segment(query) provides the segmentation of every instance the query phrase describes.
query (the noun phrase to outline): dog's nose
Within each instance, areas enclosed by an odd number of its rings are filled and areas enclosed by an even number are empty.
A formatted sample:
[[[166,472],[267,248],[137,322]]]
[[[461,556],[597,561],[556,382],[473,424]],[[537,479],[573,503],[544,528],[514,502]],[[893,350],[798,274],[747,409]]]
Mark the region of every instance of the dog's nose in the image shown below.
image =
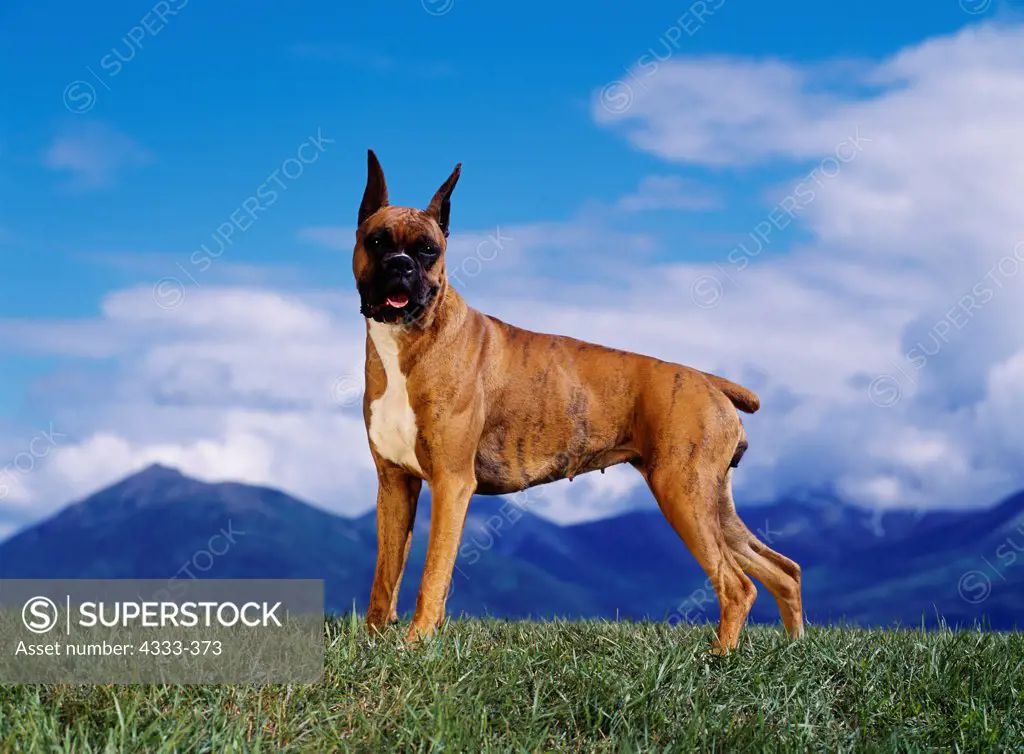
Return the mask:
[[[384,260],[384,267],[390,273],[396,275],[407,275],[413,273],[415,266],[413,261],[408,255],[404,254],[396,254]]]

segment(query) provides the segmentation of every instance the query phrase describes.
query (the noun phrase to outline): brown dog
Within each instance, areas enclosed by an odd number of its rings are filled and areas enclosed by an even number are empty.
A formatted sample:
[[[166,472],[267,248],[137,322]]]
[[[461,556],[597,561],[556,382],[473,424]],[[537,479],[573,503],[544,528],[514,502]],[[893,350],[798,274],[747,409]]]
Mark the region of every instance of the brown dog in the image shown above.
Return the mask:
[[[364,416],[379,480],[377,516],[379,550],[367,621],[372,631],[397,621],[396,604],[422,481],[431,485],[433,504],[425,568],[413,620],[405,639],[411,643],[433,634],[444,618],[444,606],[471,495],[503,494],[622,463],[631,463],[645,478],[663,513],[708,575],[722,606],[715,651],[725,653],[734,647],[757,592],[747,573],[761,581],[777,600],[786,629],[795,638],[803,632],[799,566],[757,540],[737,515],[731,494],[731,473],[748,445],[736,408],[752,414],[760,406],[755,394],[725,379],[676,364],[562,337],[523,330],[471,309],[448,283],[444,260],[452,194],[461,171],[458,165],[424,210],[389,206],[384,174],[373,152],[368,152],[368,180],[359,213],[353,269],[367,325]]]

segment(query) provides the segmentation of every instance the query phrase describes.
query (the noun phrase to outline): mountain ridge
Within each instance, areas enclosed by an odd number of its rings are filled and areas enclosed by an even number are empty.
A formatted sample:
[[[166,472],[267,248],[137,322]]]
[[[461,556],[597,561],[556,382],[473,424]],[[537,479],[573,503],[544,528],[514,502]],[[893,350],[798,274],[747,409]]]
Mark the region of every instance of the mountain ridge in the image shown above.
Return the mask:
[[[278,489],[232,482],[206,483],[156,463],[77,502],[0,543],[0,578],[182,578],[183,571],[190,578],[323,578],[330,610],[365,609],[376,560],[375,511],[349,518],[333,514]],[[793,499],[740,507],[739,513],[767,544],[802,564],[806,609],[811,620],[840,619],[867,625],[989,621],[993,628],[1014,628],[1024,614],[1024,492],[974,512],[895,511],[886,516],[900,525],[878,527],[870,511],[840,504],[823,506]],[[621,617],[660,620],[681,616],[717,619],[717,606],[702,594],[706,578],[658,510],[633,510],[615,517],[563,526],[547,520],[507,499],[477,497],[472,501],[459,551],[448,612],[505,617]],[[407,573],[398,603],[400,611],[412,610],[424,559],[429,528],[430,495],[421,495]],[[769,594],[762,587],[751,618],[775,623],[779,617]],[[965,595],[961,579],[981,572]]]

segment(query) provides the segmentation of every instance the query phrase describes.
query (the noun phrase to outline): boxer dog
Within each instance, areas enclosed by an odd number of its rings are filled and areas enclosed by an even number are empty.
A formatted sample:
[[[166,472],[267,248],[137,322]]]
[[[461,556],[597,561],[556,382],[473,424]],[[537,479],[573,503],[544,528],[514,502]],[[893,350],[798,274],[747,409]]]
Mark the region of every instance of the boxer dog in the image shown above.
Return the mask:
[[[728,380],[681,365],[560,336],[523,330],[470,308],[448,282],[445,260],[452,194],[462,170],[459,164],[423,210],[389,205],[385,176],[373,151],[368,152],[368,178],[358,215],[353,270],[367,328],[363,414],[379,484],[377,500],[378,554],[367,619],[371,632],[397,621],[397,596],[410,545],[418,495],[425,480],[433,493],[426,563],[414,615],[405,638],[411,645],[433,635],[441,623],[467,509],[473,494],[500,495],[627,462],[642,474],[666,518],[706,572],[721,605],[714,652],[724,654],[734,648],[757,591],[749,576],[758,579],[775,596],[787,633],[798,638],[803,628],[800,567],[755,538],[735,512],[730,479],[748,444],[736,409],[752,414],[760,407],[756,394]]]

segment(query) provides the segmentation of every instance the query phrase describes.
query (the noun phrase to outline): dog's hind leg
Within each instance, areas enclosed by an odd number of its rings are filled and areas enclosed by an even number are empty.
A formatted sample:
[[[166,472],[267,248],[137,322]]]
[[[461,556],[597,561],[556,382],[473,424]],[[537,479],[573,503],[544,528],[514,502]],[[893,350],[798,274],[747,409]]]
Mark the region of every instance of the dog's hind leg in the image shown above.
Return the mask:
[[[707,574],[718,598],[721,611],[715,651],[724,655],[737,646],[739,634],[756,596],[756,587],[742,570],[726,541],[719,521],[717,496],[720,479],[714,478],[709,465],[695,457],[687,461],[681,459],[654,465],[653,471],[642,471],[663,513]],[[694,456],[700,455],[695,447]]]
[[[732,467],[727,473],[719,491],[718,510],[722,531],[729,548],[745,572],[762,583],[774,597],[779,607],[785,628],[792,638],[797,638],[803,633],[803,627],[800,567],[794,562],[765,545],[749,530],[736,511],[732,491]]]

